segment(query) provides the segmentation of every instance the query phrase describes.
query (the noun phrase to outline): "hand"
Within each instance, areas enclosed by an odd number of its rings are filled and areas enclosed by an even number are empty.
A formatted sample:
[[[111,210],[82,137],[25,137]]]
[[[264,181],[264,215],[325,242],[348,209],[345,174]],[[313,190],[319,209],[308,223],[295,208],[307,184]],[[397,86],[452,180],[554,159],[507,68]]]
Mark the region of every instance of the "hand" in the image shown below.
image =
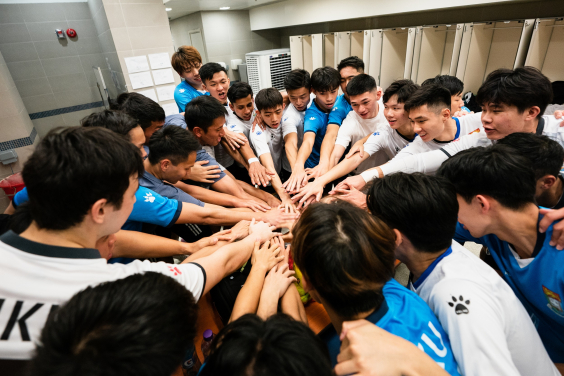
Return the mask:
[[[259,245],[260,244],[257,240],[255,243],[251,261],[253,268],[258,268],[264,271],[264,275],[265,273],[270,270],[284,259],[284,255],[280,255],[281,249],[279,242],[275,236],[271,241],[265,242],[260,248]]]
[[[267,204],[272,208],[276,208],[280,206],[282,202],[271,194],[265,192],[266,194],[264,198]]]
[[[263,292],[267,292],[270,294],[278,294],[278,300],[282,297],[290,285],[292,283],[297,281],[295,277],[294,278],[295,272],[289,269],[289,265],[287,264],[279,264],[273,267],[268,274],[265,279],[263,290]]]
[[[323,175],[328,171],[328,167],[327,165],[323,163],[319,163],[318,165],[313,168],[309,168],[305,169],[305,172],[307,176],[308,180],[312,178],[316,178]]]
[[[269,223],[271,225],[276,227],[274,228],[279,228],[283,224],[289,221],[294,220],[299,216],[297,214],[285,213],[284,210],[279,207],[269,210],[261,216],[262,220]]]
[[[554,115],[556,119],[562,119],[562,122],[560,123],[560,127],[564,127],[564,111],[562,110],[558,110],[554,112]]]
[[[264,187],[268,186],[268,182],[271,181],[271,176],[276,174],[269,171],[259,162],[254,162],[249,165],[248,173],[253,185],[263,185]]]
[[[234,207],[241,208],[248,208],[255,212],[265,212],[271,209],[271,207],[267,205],[251,199],[245,200],[247,199],[240,199],[235,202],[235,203]]]
[[[344,189],[349,190],[353,188],[359,190],[363,189],[366,184],[363,177],[360,175],[355,175],[357,176],[352,176],[347,178],[336,186],[334,190],[330,191],[329,194],[334,194],[335,190],[338,189]]]
[[[254,218],[250,223],[249,228],[249,234],[253,235],[257,241],[262,242],[269,240],[275,235],[271,232],[275,229],[275,226],[270,226],[269,224],[262,221],[256,222]]]
[[[348,202],[354,205],[363,209],[367,209],[367,202],[366,204],[367,197],[366,195],[353,187],[349,190],[335,188],[332,192],[335,192],[332,194],[338,195],[338,198]]]
[[[319,201],[323,194],[324,186],[316,180],[309,183],[301,189],[299,193],[292,197],[292,201],[295,203],[298,202],[297,208],[299,209],[303,206],[305,202],[308,202],[310,197],[313,197],[313,201]]]
[[[348,159],[358,152],[360,158],[363,158],[364,154],[364,144],[363,140],[360,140],[355,143],[354,143],[349,152],[346,156],[345,158]]]
[[[244,134],[231,131],[225,128],[224,129],[225,133],[224,137],[223,137],[230,147],[234,150],[238,149],[242,145],[246,144],[248,141]]]
[[[234,225],[229,231],[231,231],[231,241],[235,241],[243,239],[248,236],[251,232],[250,228],[251,222],[249,221],[243,220]]]
[[[209,163],[208,159],[203,161],[197,161],[191,169],[187,177],[189,179],[197,182],[208,183],[214,183],[214,179],[216,179],[220,177],[221,170],[218,165],[202,166]]]
[[[251,132],[254,132],[257,125],[263,130],[265,129],[265,126],[262,119],[262,116],[261,116],[259,111],[255,111],[255,118],[252,125]]]
[[[282,204],[279,207],[279,208],[284,210],[284,213],[291,214],[297,214],[297,211],[295,206],[294,205],[294,204],[290,198],[289,198],[282,200]]]
[[[115,248],[116,238],[115,234],[111,234],[101,238],[97,240],[95,247],[99,252],[101,256],[107,260],[111,259]]]
[[[549,226],[554,222],[560,220],[564,218],[564,208],[555,210],[547,209],[540,209],[540,212],[543,216],[539,224],[539,231],[542,233],[546,232]],[[564,250],[564,220],[554,224],[552,228],[553,230],[550,242],[549,244],[552,246],[556,246],[557,250]]]
[[[308,177],[304,169],[300,169],[294,167],[294,168],[290,177],[283,185],[283,186],[289,194],[296,193],[307,183]]]

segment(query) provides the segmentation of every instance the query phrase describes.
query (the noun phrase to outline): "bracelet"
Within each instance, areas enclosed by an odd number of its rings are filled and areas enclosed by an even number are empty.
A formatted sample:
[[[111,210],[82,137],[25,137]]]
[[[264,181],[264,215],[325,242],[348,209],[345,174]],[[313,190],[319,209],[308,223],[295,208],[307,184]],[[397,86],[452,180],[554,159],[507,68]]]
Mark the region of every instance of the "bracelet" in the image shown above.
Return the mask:
[[[249,166],[250,164],[255,162],[259,162],[259,159],[255,157],[252,158],[251,157],[248,161]]]

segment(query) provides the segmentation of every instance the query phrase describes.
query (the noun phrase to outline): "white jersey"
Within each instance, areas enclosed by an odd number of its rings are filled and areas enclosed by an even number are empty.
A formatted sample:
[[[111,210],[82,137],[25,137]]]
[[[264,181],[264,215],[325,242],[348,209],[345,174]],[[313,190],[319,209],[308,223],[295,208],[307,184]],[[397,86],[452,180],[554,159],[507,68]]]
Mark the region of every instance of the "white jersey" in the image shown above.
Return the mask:
[[[429,306],[435,314],[448,335],[455,358],[462,374],[466,376],[491,375],[560,375],[549,357],[529,315],[507,283],[490,267],[458,243],[453,242],[451,248],[431,265],[415,283],[409,283],[410,289],[418,294]]]
[[[392,159],[404,148],[411,142],[413,142],[415,138],[410,140],[403,136],[399,132],[388,125],[379,129],[370,136],[364,144],[364,150],[367,154],[372,155],[380,150],[384,151],[388,158]]]
[[[256,115],[254,111],[253,111],[251,119],[247,121],[243,120],[237,116],[234,112],[230,114],[226,121],[227,129],[234,132],[244,134],[249,140],[249,135],[252,128],[252,125]]]
[[[289,133],[297,133],[298,143],[298,149],[300,148],[303,140],[304,130],[304,121],[305,111],[298,111],[292,103],[286,108],[281,124],[284,139]]]
[[[206,276],[200,265],[193,263],[177,265],[136,260],[129,264],[108,264],[95,249],[70,248],[51,246],[34,242],[21,237],[10,231],[0,237],[0,278],[4,281],[0,285],[0,327],[3,332],[0,342],[0,358],[25,360],[31,358],[42,329],[50,313],[59,306],[69,300],[73,295],[89,286],[93,286],[100,283],[120,279],[135,274],[149,271],[161,273],[173,278],[184,286],[193,294],[196,300],[200,298],[205,288]]]
[[[279,174],[282,167],[282,161],[285,156],[284,142],[283,138],[282,129],[279,125],[278,129],[273,129],[267,126],[264,130],[257,126],[254,131],[250,133],[250,142],[259,158],[262,154],[270,153],[273,161],[276,172]]]

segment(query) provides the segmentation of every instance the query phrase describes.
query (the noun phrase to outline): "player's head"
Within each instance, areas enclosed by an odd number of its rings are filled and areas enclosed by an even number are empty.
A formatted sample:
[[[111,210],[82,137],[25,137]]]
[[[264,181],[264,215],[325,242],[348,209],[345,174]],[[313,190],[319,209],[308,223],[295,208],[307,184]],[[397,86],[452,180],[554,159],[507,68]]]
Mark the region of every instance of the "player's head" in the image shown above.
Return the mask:
[[[451,114],[450,107],[451,98],[450,93],[447,89],[440,85],[434,84],[421,87],[411,95],[404,105],[404,109],[408,112],[409,118],[413,122],[414,130],[424,142],[428,142],[439,136],[444,130],[445,124],[450,118]]]
[[[214,146],[218,145],[225,134],[223,127],[227,115],[227,111],[223,105],[213,97],[207,96],[199,96],[187,103],[185,114],[185,119],[188,129],[192,131],[197,138],[201,145],[208,146]]]
[[[135,274],[125,278],[88,287],[75,295],[49,317],[41,333],[41,338],[31,365],[31,375],[66,375],[115,376],[129,374],[141,376],[170,376],[178,369],[185,353],[190,347],[196,334],[197,305],[193,296],[186,288],[172,278],[159,273],[148,272],[141,274]]]
[[[135,119],[123,112],[112,110],[103,110],[92,114],[82,119],[81,122],[81,127],[101,127],[106,128],[116,133],[124,136],[132,142],[140,151],[143,159],[146,159],[147,154],[143,147],[145,143],[145,134]]]
[[[123,112],[134,118],[143,129],[145,136],[145,141],[147,144],[153,133],[160,129],[164,126],[165,118],[165,113],[162,107],[151,99],[139,93],[131,92],[133,93],[121,93],[118,97],[112,108]]]
[[[383,299],[382,290],[383,286],[393,275],[395,240],[395,234],[386,224],[357,207],[342,201],[337,201],[331,204],[319,203],[308,206],[292,230],[293,238],[292,246],[293,258],[303,274],[304,287],[317,300],[330,307],[343,319],[350,319],[361,313],[368,312],[379,307]]]
[[[295,69],[286,75],[284,81],[284,85],[290,101],[293,106],[299,111],[305,111],[310,100],[311,86],[311,80],[309,72],[303,69]]]
[[[340,77],[338,71],[331,67],[327,66],[326,67],[318,68],[314,71],[311,77],[311,85],[313,93],[316,95],[316,103],[320,106],[322,110],[329,111],[333,106],[337,98],[340,81]]]
[[[377,89],[377,86],[375,80],[372,76],[363,73],[354,77],[348,84],[346,88],[352,108],[361,118],[366,119],[375,118],[378,114],[378,102],[381,96]]]
[[[340,61],[337,67],[340,77],[340,84],[342,92],[348,97],[346,89],[349,82],[356,76],[364,72],[365,66],[363,60],[355,56],[350,56]]]
[[[173,184],[177,183],[180,180],[186,179],[188,174],[196,161],[196,155],[198,150],[201,146],[192,132],[177,126],[169,126],[155,132],[149,143],[150,153],[148,158],[151,165],[157,167],[160,175],[159,178]]]
[[[199,73],[199,70],[202,65],[202,59],[200,54],[197,49],[192,46],[180,46],[173,55],[171,61],[171,65],[179,75],[182,78],[192,86],[195,87],[200,87],[202,80]]]
[[[109,130],[98,127],[73,127],[64,130],[58,129],[49,132],[39,144],[24,166],[22,174],[29,194],[29,205],[31,217],[39,228],[49,230],[65,230],[85,224],[100,237],[117,232],[125,222],[132,210],[138,185],[137,177],[143,173],[143,163],[138,149],[124,137]]]
[[[423,82],[421,86],[425,86],[431,84],[437,84],[443,86],[448,89],[451,95],[451,111],[453,114],[461,110],[464,104],[462,97],[464,86],[463,82],[455,76],[445,75],[437,75],[436,77],[428,79]]]
[[[443,251],[450,247],[455,231],[457,223],[458,205],[455,191],[453,186],[442,178],[417,173],[413,174],[397,173],[386,176],[382,179],[375,179],[369,190],[367,198],[367,206],[371,213],[386,223],[389,227],[398,231],[396,257],[401,260],[409,257],[409,243],[419,252],[435,253]]]
[[[534,171],[536,183],[535,196],[537,203],[542,206],[554,206],[549,197],[551,192],[558,181],[564,158],[564,150],[560,144],[546,136],[529,133],[513,133],[499,140],[497,144],[507,145],[514,148],[521,155],[527,158],[531,163]]]
[[[217,63],[211,62],[205,64],[200,68],[199,72],[203,85],[204,89],[208,91],[210,95],[218,100],[223,104],[227,104],[227,92],[230,86],[230,81],[226,69]]]
[[[252,117],[252,115],[254,110],[253,93],[252,89],[248,83],[244,82],[236,82],[228,89],[227,96],[229,100],[230,104],[229,105],[232,111],[240,118],[245,121],[249,121]]]
[[[407,124],[412,124],[407,113],[404,108],[405,102],[410,98],[412,94],[418,90],[419,86],[409,79],[395,80],[384,92],[383,96],[384,108],[384,114],[391,128],[396,129]]]
[[[266,88],[268,89],[263,89],[258,92],[256,98],[256,105],[264,122],[271,128],[275,129],[280,126],[284,109],[283,98],[279,91],[274,88]]]
[[[527,67],[512,69],[498,69],[489,74],[477,93],[476,100],[482,107],[482,121],[487,137],[492,140],[498,140],[514,132],[534,131],[529,125],[541,116],[552,99],[553,93],[550,80],[537,69],[527,65]]]
[[[491,232],[491,227],[499,222],[499,214],[503,211],[519,211],[530,204],[534,204],[535,188],[535,177],[533,169],[529,160],[512,147],[505,145],[495,145],[488,147],[476,147],[460,152],[443,163],[437,174],[447,179],[455,188],[459,205],[459,212],[458,219],[470,232],[475,237],[481,237]]]
[[[250,375],[275,376],[329,376],[333,374],[329,354],[327,348],[308,326],[283,314],[279,314],[269,317],[266,321],[255,315],[247,314],[226,326],[215,339],[209,356],[204,367],[200,372],[201,376],[216,375],[222,375],[245,376]]]

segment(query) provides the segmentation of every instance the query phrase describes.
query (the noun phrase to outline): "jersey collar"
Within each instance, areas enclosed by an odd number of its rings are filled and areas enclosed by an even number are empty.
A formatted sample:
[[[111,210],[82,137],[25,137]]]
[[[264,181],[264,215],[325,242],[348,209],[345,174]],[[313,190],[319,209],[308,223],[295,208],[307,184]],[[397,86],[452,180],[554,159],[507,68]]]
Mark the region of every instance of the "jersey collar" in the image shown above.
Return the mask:
[[[385,297],[380,307],[367,317],[364,319],[374,324],[377,324],[380,319],[385,316],[386,313],[388,312],[389,308],[385,299]]]
[[[412,283],[414,289],[417,289],[425,280],[431,273],[441,260],[452,253],[452,247],[449,247],[445,252],[436,259],[435,260],[423,273],[420,277],[416,282]],[[410,274],[410,281],[412,276]]]
[[[535,133],[538,135],[542,135],[544,130],[545,122],[544,118],[541,116],[539,119],[536,131]]]
[[[96,249],[64,247],[48,245],[29,240],[22,237],[10,230],[6,233],[0,236],[0,240],[6,244],[21,251],[40,256],[47,257],[73,259],[101,259],[100,252]]]
[[[394,131],[402,138],[407,141],[409,142],[413,142],[417,136],[417,135],[416,133],[412,139],[409,139],[403,135],[396,129]]]

